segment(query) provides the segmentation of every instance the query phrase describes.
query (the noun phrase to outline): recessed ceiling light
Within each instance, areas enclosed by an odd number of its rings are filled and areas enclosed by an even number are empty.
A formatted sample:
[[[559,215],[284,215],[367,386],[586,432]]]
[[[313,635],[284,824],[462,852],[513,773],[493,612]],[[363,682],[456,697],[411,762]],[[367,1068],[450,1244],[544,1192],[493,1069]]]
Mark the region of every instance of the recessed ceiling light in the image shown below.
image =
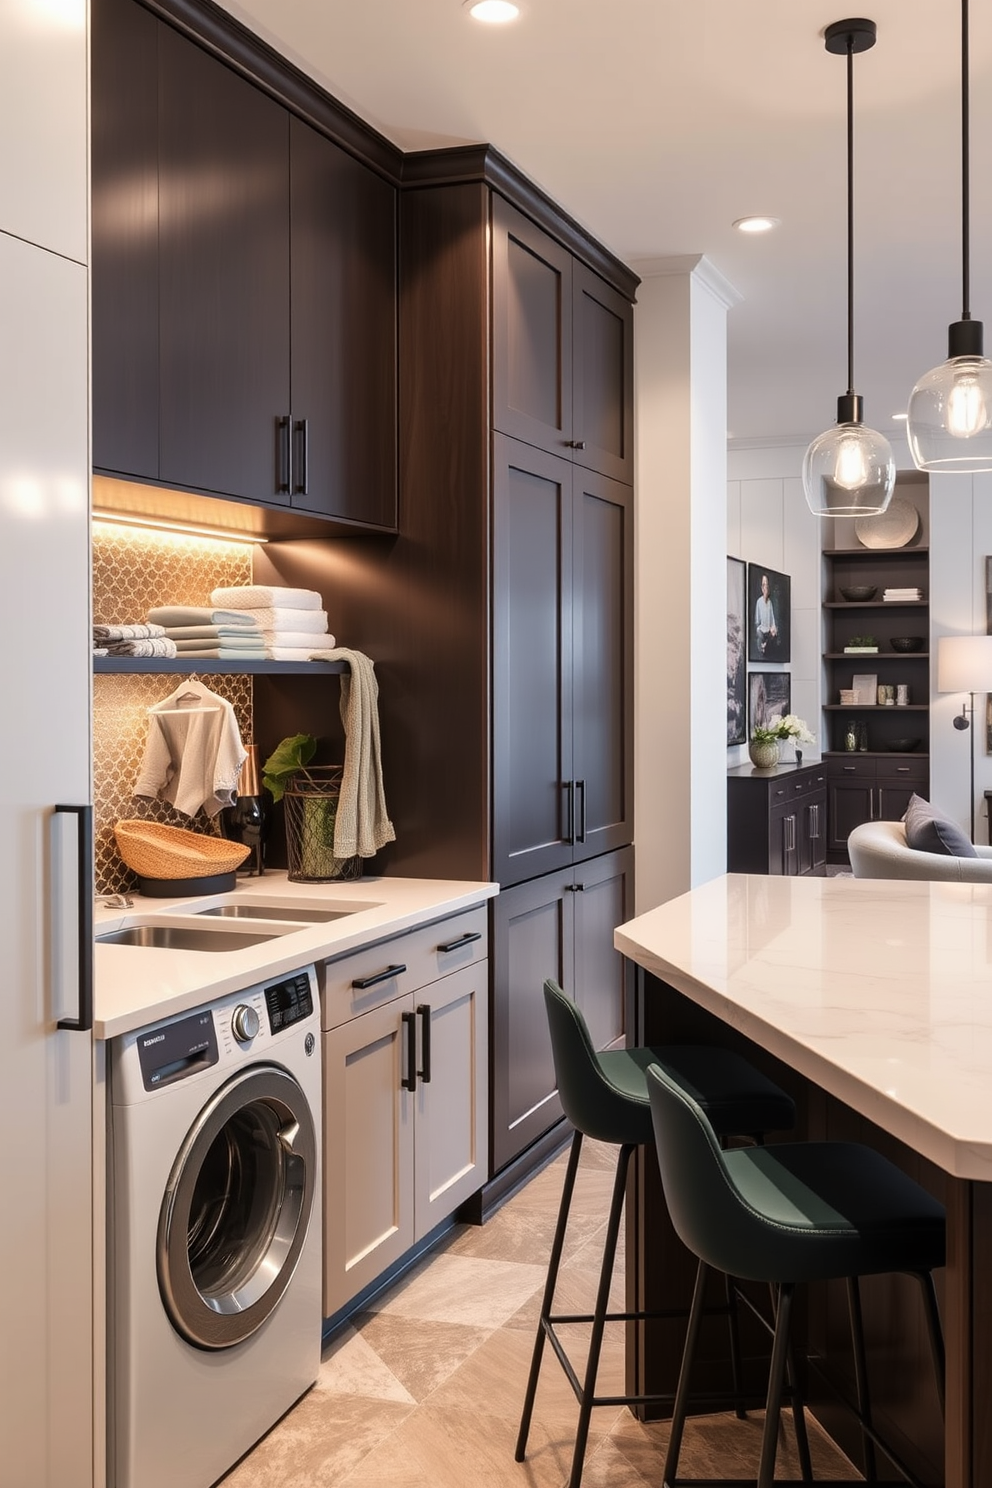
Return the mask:
[[[892,415],[893,421],[906,421],[908,418],[908,412],[899,412]]]
[[[764,215],[752,215],[735,220],[733,226],[740,232],[753,234],[771,231],[780,224],[780,219]]]
[[[472,17],[480,21],[499,24],[511,21],[517,18],[519,14],[519,6],[510,0],[464,0]]]

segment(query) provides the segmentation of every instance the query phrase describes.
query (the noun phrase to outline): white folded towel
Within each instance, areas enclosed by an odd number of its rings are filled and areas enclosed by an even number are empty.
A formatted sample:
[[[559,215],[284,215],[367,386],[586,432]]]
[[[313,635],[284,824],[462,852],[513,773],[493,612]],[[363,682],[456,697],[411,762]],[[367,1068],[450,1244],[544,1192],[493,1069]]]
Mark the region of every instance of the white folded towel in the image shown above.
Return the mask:
[[[323,649],[333,648],[336,644],[334,636],[327,633],[321,634],[303,631],[288,631],[269,629],[260,632],[266,647],[278,647],[284,649],[307,649],[311,651],[316,647]]]
[[[234,638],[240,643],[264,643],[264,637],[261,631],[253,625],[249,626],[228,624],[214,625],[168,626],[165,631],[166,635],[178,642],[185,640],[198,640],[213,641],[225,638]]]
[[[312,659],[315,652],[321,650],[324,643],[324,637],[315,636],[309,645],[286,647],[279,645],[267,644],[264,655],[271,660],[297,661],[307,661]]]
[[[253,617],[241,611],[227,611],[210,607],[182,606],[156,606],[148,611],[148,620],[168,628],[225,624],[249,628],[257,626]]]
[[[93,624],[93,642],[101,646],[110,643],[132,640],[143,640],[161,638],[167,634],[165,628],[159,624],[134,624],[109,625]]]
[[[209,642],[204,642],[201,649],[189,649],[178,652],[179,659],[209,658],[223,660],[244,660],[261,661],[266,659],[266,651],[255,648],[239,647],[234,641],[229,645],[210,646]]]
[[[280,586],[252,585],[214,589],[211,594],[211,602],[220,607],[238,610],[268,608],[281,608],[308,611],[320,610],[322,603],[320,594],[314,591]]]
[[[328,618],[325,610],[295,610],[278,607],[264,607],[253,610],[241,611],[245,615],[251,615],[258,628],[263,631],[284,631],[301,632],[309,635],[326,636],[328,629]]]
[[[321,650],[317,655],[321,660],[349,662],[350,674],[342,675],[340,710],[345,732],[344,766],[335,824],[334,853],[336,858],[373,857],[376,851],[395,838],[395,831],[387,813],[381,772],[379,720],[377,703],[378,689],[372,660],[363,653],[344,648]]]

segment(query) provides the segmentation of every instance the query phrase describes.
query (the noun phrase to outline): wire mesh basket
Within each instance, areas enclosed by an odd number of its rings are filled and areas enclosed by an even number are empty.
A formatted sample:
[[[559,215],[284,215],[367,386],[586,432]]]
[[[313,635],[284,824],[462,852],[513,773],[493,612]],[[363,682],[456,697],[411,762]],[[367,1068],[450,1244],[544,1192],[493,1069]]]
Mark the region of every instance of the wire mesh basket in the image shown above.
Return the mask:
[[[311,767],[293,777],[287,784],[284,795],[285,821],[289,880],[296,882],[324,882],[361,877],[363,863],[359,856],[341,859],[334,856],[334,836],[343,766]]]

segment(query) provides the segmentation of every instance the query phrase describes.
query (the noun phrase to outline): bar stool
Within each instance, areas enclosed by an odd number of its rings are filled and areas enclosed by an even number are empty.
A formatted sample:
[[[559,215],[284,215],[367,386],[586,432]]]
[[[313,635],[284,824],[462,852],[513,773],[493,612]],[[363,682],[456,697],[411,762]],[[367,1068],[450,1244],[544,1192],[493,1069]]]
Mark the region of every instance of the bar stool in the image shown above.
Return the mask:
[[[646,1073],[664,1194],[675,1231],[699,1261],[663,1476],[664,1488],[700,1480],[677,1479],[692,1362],[699,1331],[706,1275],[713,1268],[773,1287],[775,1322],[757,1488],[772,1488],[781,1400],[789,1351],[789,1320],[796,1283],[844,1278],[848,1285],[859,1421],[865,1442],[867,1479],[875,1480],[874,1445],[880,1445],[903,1476],[915,1481],[872,1425],[858,1283],[860,1276],[904,1271],[917,1277],[922,1289],[940,1403],[943,1410],[944,1351],[932,1273],[945,1259],[945,1208],[893,1164],[869,1147],[850,1142],[805,1142],[723,1151],[705,1111],[686,1084],[657,1064]],[[803,1481],[811,1481],[806,1455]],[[797,1434],[802,1420],[801,1400],[797,1411]]]
[[[636,1147],[654,1141],[645,1071],[654,1063],[668,1068],[695,1094],[722,1136],[749,1136],[760,1142],[765,1131],[789,1129],[795,1122],[795,1104],[787,1094],[735,1052],[715,1047],[679,1045],[596,1052],[581,1011],[552,979],[543,983],[556,1077],[562,1106],[574,1129],[515,1452],[517,1462],[524,1460],[545,1342],[548,1338],[579,1402],[580,1410],[568,1488],[579,1488],[592,1409],[598,1405],[648,1403],[671,1396],[596,1396],[595,1388],[605,1322],[649,1316],[643,1313],[609,1313],[607,1309],[630,1159]],[[596,1300],[592,1314],[553,1315],[552,1308],[583,1136],[618,1146],[619,1150]],[[592,1323],[584,1380],[580,1382],[554,1327],[557,1323]],[[728,1308],[735,1397],[740,1402],[739,1358],[733,1292],[728,1281]]]

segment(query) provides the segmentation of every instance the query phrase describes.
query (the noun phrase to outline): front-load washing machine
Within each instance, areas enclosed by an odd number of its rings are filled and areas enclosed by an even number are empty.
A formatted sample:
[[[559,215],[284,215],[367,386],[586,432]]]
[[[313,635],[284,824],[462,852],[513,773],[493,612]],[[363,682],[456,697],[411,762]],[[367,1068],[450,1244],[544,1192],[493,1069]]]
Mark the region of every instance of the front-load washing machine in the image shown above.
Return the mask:
[[[321,1348],[320,1103],[319,1007],[313,968],[247,989],[112,1041],[110,1053],[110,1388],[109,1453],[113,1488],[207,1488],[223,1475],[317,1379]]]

